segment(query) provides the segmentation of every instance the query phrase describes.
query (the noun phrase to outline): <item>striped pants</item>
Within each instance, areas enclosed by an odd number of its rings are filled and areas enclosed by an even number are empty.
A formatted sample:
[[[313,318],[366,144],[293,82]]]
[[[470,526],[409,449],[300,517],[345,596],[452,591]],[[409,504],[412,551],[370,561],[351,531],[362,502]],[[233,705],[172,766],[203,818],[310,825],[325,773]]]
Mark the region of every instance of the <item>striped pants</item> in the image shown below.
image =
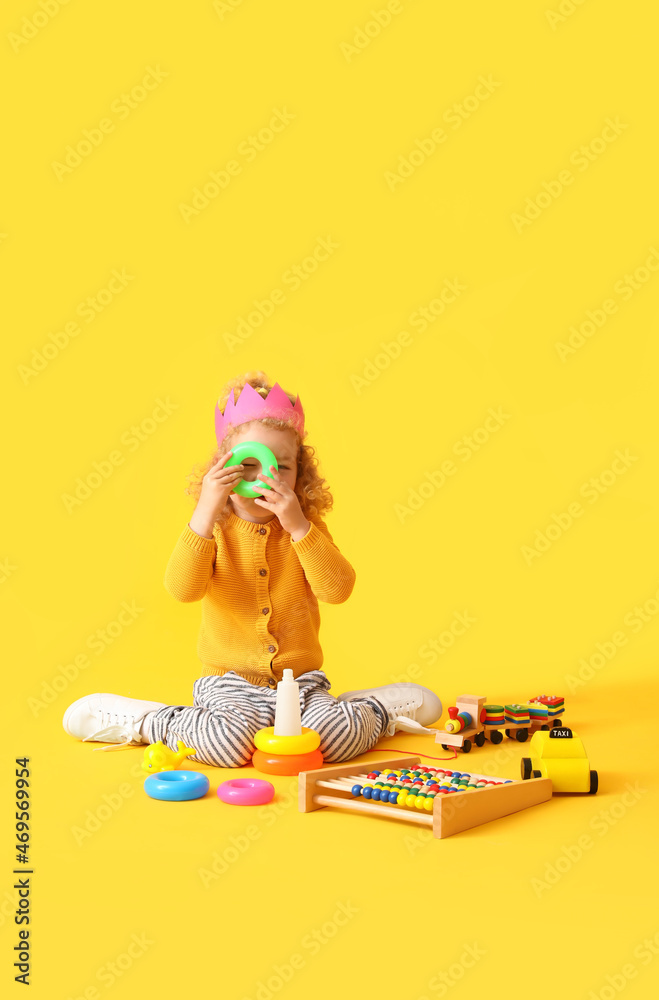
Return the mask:
[[[238,767],[249,763],[255,748],[254,735],[259,729],[272,726],[275,718],[276,690],[252,684],[233,670],[221,675],[203,676],[195,681],[193,688],[193,706],[167,706],[152,714],[148,727],[149,743],[161,741],[174,750],[179,739],[198,752],[189,759],[221,767]],[[373,747],[385,732],[389,720],[386,710],[374,697],[356,701],[339,701],[329,693],[330,681],[322,670],[313,670],[298,676],[302,725],[318,732],[321,738],[319,749],[327,763],[347,761]]]

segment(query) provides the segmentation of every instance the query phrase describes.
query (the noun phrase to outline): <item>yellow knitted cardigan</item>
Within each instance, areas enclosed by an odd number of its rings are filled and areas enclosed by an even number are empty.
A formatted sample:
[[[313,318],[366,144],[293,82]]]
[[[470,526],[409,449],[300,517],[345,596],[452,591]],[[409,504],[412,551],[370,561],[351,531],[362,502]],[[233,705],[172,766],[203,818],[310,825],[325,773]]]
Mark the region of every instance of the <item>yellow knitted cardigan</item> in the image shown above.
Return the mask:
[[[196,650],[203,666],[203,675],[220,675],[232,669],[254,684],[273,687],[282,677],[283,668],[291,668],[295,676],[322,667],[323,654],[319,641],[320,616],[318,601],[334,604],[344,603],[354,589],[355,570],[337,548],[322,518],[312,518],[306,535],[295,543],[276,517],[264,524],[248,521],[231,512],[223,530],[216,525],[211,539],[202,537],[186,525],[175,546],[166,569],[164,583],[169,595],[181,602],[201,601],[202,619]]]

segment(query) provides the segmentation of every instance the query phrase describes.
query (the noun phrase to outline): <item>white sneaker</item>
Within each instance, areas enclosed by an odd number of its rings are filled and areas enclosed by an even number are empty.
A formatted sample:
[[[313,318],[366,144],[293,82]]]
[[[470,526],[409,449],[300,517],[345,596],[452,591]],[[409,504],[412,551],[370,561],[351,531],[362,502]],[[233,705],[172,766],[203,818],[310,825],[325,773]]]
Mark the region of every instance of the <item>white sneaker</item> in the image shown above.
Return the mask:
[[[426,728],[429,724],[438,720],[442,713],[442,703],[435,693],[418,684],[399,682],[370,689],[357,690],[343,693],[338,696],[338,700],[361,700],[368,697],[375,697],[385,708],[389,716],[389,722],[386,735],[392,735],[397,731],[416,733],[433,733],[437,730]]]
[[[149,742],[140,735],[140,727],[145,715],[167,706],[163,703],[133,699],[108,693],[97,693],[80,698],[69,706],[63,715],[63,727],[68,734],[83,741],[94,741],[112,744],[115,739],[120,741],[112,746],[95,748],[99,750],[110,750]]]

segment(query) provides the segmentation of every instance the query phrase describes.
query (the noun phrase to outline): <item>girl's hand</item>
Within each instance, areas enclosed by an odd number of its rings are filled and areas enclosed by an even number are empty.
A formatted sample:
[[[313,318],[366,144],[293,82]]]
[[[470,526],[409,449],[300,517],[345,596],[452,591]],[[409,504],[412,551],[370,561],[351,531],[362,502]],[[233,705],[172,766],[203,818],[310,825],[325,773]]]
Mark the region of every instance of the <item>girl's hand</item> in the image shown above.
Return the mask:
[[[273,512],[279,520],[283,528],[291,534],[300,533],[301,538],[311,524],[304,515],[300,506],[297,496],[292,488],[282,480],[274,466],[270,466],[271,477],[261,473],[256,477],[270,484],[271,490],[263,490],[263,495],[255,498],[254,502],[264,508]]]
[[[190,521],[190,527],[197,533],[205,537],[212,537],[212,530],[217,517],[224,507],[231,492],[243,476],[244,468],[242,464],[225,468],[226,463],[232,455],[232,451],[228,451],[212,466],[203,478],[201,493],[194,514]]]
[[[229,495],[243,476],[244,467],[242,464],[225,467],[226,463],[234,452],[228,451],[211,467],[202,480],[202,488],[198,504],[207,510],[218,514],[224,507]]]

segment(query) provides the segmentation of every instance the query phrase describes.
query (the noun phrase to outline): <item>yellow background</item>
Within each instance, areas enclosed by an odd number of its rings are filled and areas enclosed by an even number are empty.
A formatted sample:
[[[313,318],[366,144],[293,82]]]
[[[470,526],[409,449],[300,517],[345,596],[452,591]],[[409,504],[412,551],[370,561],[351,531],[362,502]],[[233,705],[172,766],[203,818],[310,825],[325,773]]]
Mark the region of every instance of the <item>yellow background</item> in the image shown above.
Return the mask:
[[[659,247],[656,186],[656,18],[646,2],[601,2],[559,3],[449,4],[410,0],[379,31],[368,3],[179,5],[71,1],[46,18],[36,0],[3,5],[4,176],[0,250],[5,281],[3,560],[4,663],[12,700],[3,766],[2,978],[13,990],[13,758],[32,758],[32,997],[216,995],[231,998],[360,996],[613,996],[621,981],[630,998],[655,996],[659,961],[642,941],[659,943],[654,849],[657,622],[657,270],[638,271]],[[330,812],[296,813],[294,779],[276,777],[277,803],[261,812],[223,807],[213,792],[231,774],[208,767],[212,794],[181,806],[152,802],[141,791],[139,748],[104,755],[67,737],[60,720],[69,702],[96,690],[187,704],[199,669],[195,649],[200,607],[175,604],[161,585],[166,562],[191,510],[184,477],[214,449],[212,407],[225,380],[255,367],[302,397],[310,437],[337,502],[327,525],[358,573],[354,593],[344,606],[322,606],[324,665],[336,692],[411,677],[439,692],[446,708],[463,691],[501,702],[557,691],[601,778],[599,795],[560,799],[441,842],[420,840],[412,826]],[[508,742],[473,752],[464,765],[516,778],[523,748]],[[233,158],[242,170],[187,223],[179,207]],[[277,287],[286,300],[237,347],[224,337]],[[556,346],[608,299],[618,308],[563,361]],[[115,127],[60,180],[53,165],[107,117]],[[410,318],[456,279],[466,288],[424,332]],[[439,127],[446,137],[393,190],[385,178]],[[117,449],[123,462],[70,511],[64,499]],[[311,254],[322,237],[338,248],[293,290],[282,277]],[[76,310],[107,287],[114,269],[131,277],[91,323]],[[295,117],[250,159],[240,152],[277,109]],[[110,644],[91,651],[88,638],[115,621],[124,601],[142,609]],[[449,459],[456,470],[404,519],[396,511]],[[567,169],[573,180],[524,226],[513,220]],[[465,461],[455,449],[485,423],[490,408],[508,416]],[[457,612],[475,620],[433,663],[426,645],[447,631]],[[139,87],[150,66],[166,75],[127,112],[121,95]],[[436,754],[433,739],[398,735],[382,745]],[[523,552],[560,517],[570,526],[529,559]],[[53,337],[77,320],[80,333],[54,352]],[[394,360],[377,356],[403,332],[410,335]],[[105,817],[87,837],[75,833],[98,810]],[[148,422],[159,400],[171,401],[167,420]],[[455,128],[450,108],[464,102],[473,111]],[[593,503],[582,493],[592,476],[604,487]],[[631,456],[623,472],[610,473],[617,451]],[[600,140],[608,119],[621,123],[612,141]],[[474,103],[480,77],[497,85]],[[570,525],[564,512],[576,502],[583,513]],[[85,668],[64,671],[85,653]]]

